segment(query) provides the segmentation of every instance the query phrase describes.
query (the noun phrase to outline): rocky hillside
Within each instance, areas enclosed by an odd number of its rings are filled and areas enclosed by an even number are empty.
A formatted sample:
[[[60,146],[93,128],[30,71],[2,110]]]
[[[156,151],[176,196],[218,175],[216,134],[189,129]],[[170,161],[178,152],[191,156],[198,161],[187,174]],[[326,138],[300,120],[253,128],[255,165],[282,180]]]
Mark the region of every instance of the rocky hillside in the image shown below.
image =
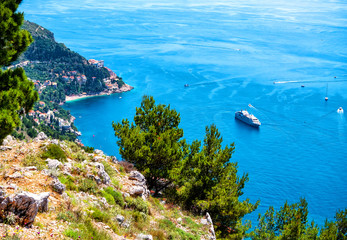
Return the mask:
[[[182,211],[176,206],[165,202],[165,199],[152,197],[146,186],[146,181],[142,174],[134,169],[131,164],[119,161],[115,158],[104,155],[102,151],[96,150],[92,153],[88,153],[75,143],[48,139],[46,135],[41,133],[31,142],[26,142],[15,140],[10,136],[6,138],[0,149],[0,234],[6,239],[149,239],[215,239],[212,224],[209,216],[196,217]]]

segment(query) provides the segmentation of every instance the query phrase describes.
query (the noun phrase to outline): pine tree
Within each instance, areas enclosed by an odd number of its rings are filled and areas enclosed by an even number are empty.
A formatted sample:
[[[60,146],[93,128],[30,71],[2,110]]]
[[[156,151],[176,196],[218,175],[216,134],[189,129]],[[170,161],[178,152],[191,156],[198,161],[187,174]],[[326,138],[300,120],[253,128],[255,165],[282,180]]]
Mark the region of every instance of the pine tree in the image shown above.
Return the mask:
[[[183,203],[184,207],[199,212],[209,212],[215,225],[216,233],[219,239],[242,239],[245,235],[248,226],[241,223],[242,218],[247,214],[252,212],[258,207],[259,201],[252,205],[247,198],[243,202],[239,199],[243,194],[242,190],[248,180],[247,173],[240,177],[237,174],[237,164],[230,161],[235,148],[233,143],[223,149],[222,146],[222,138],[216,126],[212,125],[206,128],[206,135],[202,147],[200,141],[195,141],[190,145],[185,145],[184,150],[184,158],[182,163],[178,169],[172,171],[173,176],[176,176],[175,182],[179,187],[177,191],[177,197],[178,201]]]
[[[16,13],[18,7],[22,0],[2,0],[0,3],[0,144],[6,136],[12,132],[14,128],[20,124],[20,116],[31,109],[38,98],[38,94],[34,89],[33,83],[28,80],[23,69],[19,68],[12,70],[3,70],[4,67],[9,65],[19,57],[21,53],[25,51],[32,41],[32,37],[27,31],[20,29],[24,19],[23,13]]]
[[[138,170],[142,171],[148,182],[149,188],[153,188],[157,193],[171,184],[169,172],[178,164],[182,157],[182,153],[180,140],[183,136],[183,130],[178,127],[180,120],[180,115],[168,106],[161,104],[156,105],[153,97],[144,96],[140,108],[136,108],[136,114],[134,118],[134,123],[130,123],[127,119],[122,121],[122,123],[113,123],[115,134],[118,138],[117,145],[118,143],[120,153],[124,159],[134,164]]]

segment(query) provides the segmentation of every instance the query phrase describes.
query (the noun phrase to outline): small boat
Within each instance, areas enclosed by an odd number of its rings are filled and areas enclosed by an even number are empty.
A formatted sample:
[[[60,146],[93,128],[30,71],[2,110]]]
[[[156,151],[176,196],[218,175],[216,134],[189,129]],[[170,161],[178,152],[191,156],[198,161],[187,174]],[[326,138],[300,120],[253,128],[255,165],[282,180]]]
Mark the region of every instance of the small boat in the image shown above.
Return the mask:
[[[256,127],[258,128],[261,124],[259,120],[253,115],[248,113],[248,111],[246,110],[243,110],[235,112],[235,118],[251,126]]]
[[[344,111],[342,107],[338,107],[340,108],[336,111],[339,113],[343,113]]]
[[[328,95],[327,97],[328,91],[328,84],[327,82],[326,90],[326,94],[325,101],[328,101]]]
[[[189,87],[189,84],[185,84],[184,87]]]
[[[306,86],[302,85],[301,85],[302,88]]]

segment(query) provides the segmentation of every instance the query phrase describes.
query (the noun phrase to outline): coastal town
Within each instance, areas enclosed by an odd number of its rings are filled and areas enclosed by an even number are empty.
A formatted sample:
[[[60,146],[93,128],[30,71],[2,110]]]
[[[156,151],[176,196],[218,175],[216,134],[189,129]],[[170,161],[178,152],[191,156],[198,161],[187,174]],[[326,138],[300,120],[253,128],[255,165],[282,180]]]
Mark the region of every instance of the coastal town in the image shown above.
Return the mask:
[[[128,85],[123,82],[121,77],[117,76],[110,68],[104,66],[104,61],[100,60],[90,59],[87,64],[94,66],[98,68],[104,68],[109,72],[109,77],[102,79],[105,85],[105,89],[100,92],[91,94],[86,92],[81,92],[80,94],[70,95],[66,95],[66,99],[59,104],[63,104],[65,101],[69,101],[93,96],[104,95],[109,95],[113,93],[117,93],[129,91],[133,89],[133,87]],[[88,79],[86,75],[82,74],[75,70],[66,72],[64,70],[60,73],[56,73],[51,76],[51,78],[43,81],[28,78],[34,83],[35,88],[41,95],[42,91],[48,87],[52,87],[53,89],[57,89],[58,83],[60,81],[65,83],[68,85],[75,81],[77,82],[80,87],[86,83]],[[41,63],[40,61],[31,61],[27,60],[21,62],[14,65],[10,65],[7,69],[19,68]],[[97,77],[91,77],[91,80],[95,80]]]
[[[130,91],[133,87],[124,83],[121,77],[117,76],[110,68],[104,66],[104,61],[101,60],[90,59],[84,63],[104,71],[107,70],[108,77],[102,79],[104,86],[102,91],[98,92],[88,92],[82,91],[77,94],[69,95],[65,93],[66,86],[78,84],[79,89],[83,89],[82,86],[86,86],[88,80],[93,82],[97,78],[93,76],[88,78],[86,75],[81,73],[77,70],[53,72],[53,68],[48,74],[48,78],[35,79],[28,73],[28,79],[32,81],[36,90],[39,92],[40,100],[35,104],[34,109],[29,111],[26,117],[38,126],[44,126],[56,132],[72,134],[75,138],[81,135],[81,134],[74,125],[75,117],[61,107],[65,102],[90,97]],[[36,67],[42,64],[47,64],[45,62],[25,60],[7,67],[7,69],[23,68],[27,69]],[[77,138],[75,142],[82,144]],[[36,129],[37,133],[40,129]],[[64,89],[60,86],[65,86]]]

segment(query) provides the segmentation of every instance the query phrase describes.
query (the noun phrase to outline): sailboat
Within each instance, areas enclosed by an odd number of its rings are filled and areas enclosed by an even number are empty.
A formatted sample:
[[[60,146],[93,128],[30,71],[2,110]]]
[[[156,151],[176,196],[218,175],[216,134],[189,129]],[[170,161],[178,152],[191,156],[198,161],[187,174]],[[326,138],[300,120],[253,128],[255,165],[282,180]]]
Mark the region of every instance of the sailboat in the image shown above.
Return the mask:
[[[326,93],[325,101],[328,101],[328,95],[327,97],[328,89],[328,84],[327,82]]]

